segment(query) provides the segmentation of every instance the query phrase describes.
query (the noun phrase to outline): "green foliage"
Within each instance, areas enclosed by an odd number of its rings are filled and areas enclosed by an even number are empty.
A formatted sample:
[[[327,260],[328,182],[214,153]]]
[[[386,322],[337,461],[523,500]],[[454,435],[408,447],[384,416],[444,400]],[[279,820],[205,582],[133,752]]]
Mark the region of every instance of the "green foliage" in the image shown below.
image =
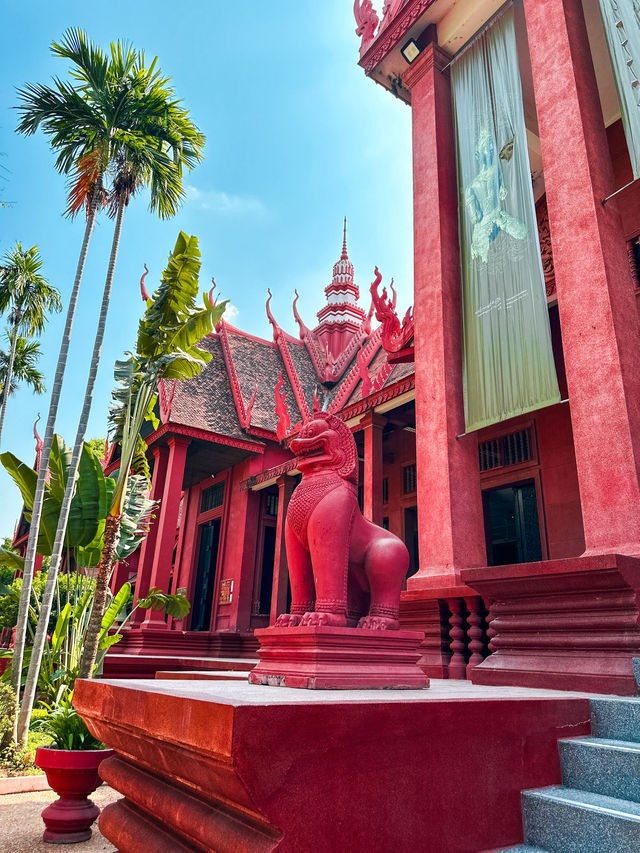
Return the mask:
[[[30,340],[18,334],[11,374],[9,392],[10,396],[16,391],[18,384],[22,382],[30,386],[34,393],[41,394],[45,392],[44,378],[42,373],[38,370],[37,365],[41,354],[40,345],[37,341]],[[3,390],[9,371],[11,343],[11,335],[7,331],[8,346],[6,350],[0,350],[0,386]]]
[[[121,203],[126,204],[140,186],[150,186],[150,209],[166,219],[176,213],[184,197],[182,168],[191,169],[202,157],[204,138],[176,97],[168,81],[157,67],[157,58],[146,67],[144,53],[118,42],[111,43],[110,56],[90,42],[82,29],[68,29],[61,41],[51,44],[54,56],[71,61],[73,85],[56,78],[51,86],[29,84],[19,91],[21,118],[17,130],[30,135],[41,127],[57,154],[56,169],[70,177],[67,214],[73,216],[80,212],[103,176],[111,180],[103,200],[110,203],[110,214]]]
[[[12,742],[13,726],[15,711],[15,694],[9,684],[0,683],[0,772],[10,775],[20,774],[27,775],[41,772],[34,765],[35,750],[38,746],[47,744],[52,741],[47,734],[35,734],[30,736],[26,749],[20,749]]]
[[[72,694],[55,705],[42,704],[47,713],[34,721],[31,728],[50,737],[54,748],[66,750],[94,750],[103,749],[104,745],[91,734],[82,718],[72,706]]]
[[[105,448],[105,438],[94,438],[86,441],[86,443],[89,448],[99,459],[104,458]]]
[[[16,702],[16,695],[10,685],[6,684],[0,684],[0,754],[4,751],[11,742],[12,736],[13,722],[15,714]]]
[[[13,249],[7,253],[0,263],[0,314],[8,310],[10,324],[19,328],[29,337],[43,333],[46,323],[46,315],[48,311],[60,312],[62,305],[57,288],[50,285],[41,273],[42,263],[36,246],[24,250],[18,241]]]
[[[148,476],[145,444],[140,437],[141,428],[146,421],[151,421],[154,429],[158,426],[153,410],[155,404],[157,383],[161,379],[188,380],[199,374],[211,357],[211,353],[197,345],[202,338],[211,333],[221,318],[227,303],[214,303],[204,294],[204,308],[197,307],[198,285],[201,262],[197,238],[180,232],[158,288],[147,302],[146,310],[139,324],[136,351],[128,359],[116,361],[114,372],[117,388],[112,392],[113,402],[110,408],[110,422],[114,441],[121,444],[121,461],[112,514],[121,515],[122,499],[130,469]]]
[[[190,603],[183,594],[173,594],[165,593],[154,587],[149,590],[148,595],[143,599],[139,600],[138,605],[144,609],[161,610],[178,620],[184,619],[188,614],[190,610]]]
[[[35,754],[38,746],[50,746],[52,742],[51,736],[43,732],[33,732],[28,733],[27,745],[22,749],[12,741],[0,754],[0,770],[9,776],[43,775],[42,771],[35,765]]]
[[[79,474],[70,512],[65,539],[65,547],[87,546],[97,538],[101,538],[113,488],[113,482],[104,477],[98,458],[85,444],[80,459]],[[51,555],[71,462],[72,450],[65,445],[61,436],[54,435],[49,465],[50,477],[45,487],[45,495],[37,548],[38,554]],[[0,453],[0,460],[21,491],[25,507],[25,518],[30,521],[34,498],[37,474],[31,466],[21,461],[11,452]]]

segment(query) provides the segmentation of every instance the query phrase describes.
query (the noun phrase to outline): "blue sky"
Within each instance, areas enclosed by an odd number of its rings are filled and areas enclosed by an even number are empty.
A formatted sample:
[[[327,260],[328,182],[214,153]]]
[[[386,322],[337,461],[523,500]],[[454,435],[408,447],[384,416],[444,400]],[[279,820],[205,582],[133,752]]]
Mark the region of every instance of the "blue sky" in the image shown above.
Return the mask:
[[[375,263],[386,281],[395,276],[402,314],[412,299],[411,110],[365,77],[357,62],[358,44],[351,0],[324,0],[320,3],[201,0],[183,6],[161,2],[111,0],[109,4],[2,2],[0,105],[1,198],[14,204],[0,211],[0,255],[19,242],[38,245],[48,279],[59,288],[67,305],[84,223],[65,219],[65,180],[54,170],[52,153],[42,133],[29,138],[16,135],[15,88],[66,74],[67,64],[51,56],[48,46],[70,26],[85,27],[90,38],[106,49],[113,39],[129,40],[151,58],[155,55],[207,140],[204,162],[185,177],[188,200],[174,219],[164,223],[149,212],[143,195],[133,201],[126,213],[106,337],[87,437],[104,436],[114,360],[133,344],[142,306],[137,285],[145,262],[149,267],[148,290],[154,288],[179,229],[198,236],[203,257],[202,288],[215,276],[219,296],[233,302],[231,322],[253,334],[271,337],[264,309],[267,287],[272,288],[274,314],[285,330],[297,333],[291,309],[294,288],[299,288],[301,317],[312,327],[341,248],[342,217],[347,214],[349,251],[365,308]],[[111,221],[102,216],[93,237],[78,308],[56,429],[72,444],[85,384],[112,233]],[[36,396],[23,387],[10,400],[1,448],[31,462],[35,453],[31,426],[40,411],[45,422],[49,395]],[[0,472],[0,536],[11,535],[21,504],[17,490],[2,468]],[[53,319],[42,339],[42,368],[50,388],[63,327],[62,315]]]

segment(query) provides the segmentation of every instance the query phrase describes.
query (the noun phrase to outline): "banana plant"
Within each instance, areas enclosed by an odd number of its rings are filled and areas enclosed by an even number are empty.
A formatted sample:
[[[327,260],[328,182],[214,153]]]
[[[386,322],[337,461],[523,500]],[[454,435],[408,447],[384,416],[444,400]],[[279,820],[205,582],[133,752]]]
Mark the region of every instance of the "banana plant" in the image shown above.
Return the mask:
[[[93,604],[92,620],[79,670],[80,677],[91,677],[98,650],[98,627],[105,607],[108,582],[113,570],[117,543],[122,534],[122,519],[129,481],[134,471],[148,475],[146,444],[139,436],[144,423],[150,421],[155,429],[158,423],[154,413],[158,383],[161,379],[186,381],[198,375],[211,358],[211,352],[197,345],[205,336],[211,333],[221,318],[227,303],[213,302],[211,292],[203,295],[203,307],[197,306],[201,260],[197,237],[180,232],[157,289],[146,301],[146,308],[139,325],[135,351],[127,359],[116,362],[114,374],[117,385],[110,410],[111,438],[121,446],[120,464],[110,511],[105,522],[104,548],[98,569],[96,594]]]
[[[59,597],[67,593],[67,600],[61,609],[51,634],[47,636],[37,686],[38,701],[57,705],[62,703],[73,691],[88,630],[92,605],[95,593],[95,580],[87,575],[75,574],[73,585],[68,585],[66,590],[55,589]],[[108,592],[106,609],[102,617],[98,639],[98,650],[92,676],[101,673],[105,657],[109,649],[123,638],[122,631],[138,608],[159,610],[178,619],[184,618],[190,610],[190,605],[184,594],[166,594],[154,588],[120,619],[133,596],[131,585],[127,582],[114,594]],[[31,657],[31,648],[27,646],[23,662],[21,681],[25,680]],[[2,675],[1,680],[8,683],[11,679],[11,666]],[[0,657],[11,657],[12,650],[0,652]],[[40,603],[36,601],[33,606],[37,617]]]

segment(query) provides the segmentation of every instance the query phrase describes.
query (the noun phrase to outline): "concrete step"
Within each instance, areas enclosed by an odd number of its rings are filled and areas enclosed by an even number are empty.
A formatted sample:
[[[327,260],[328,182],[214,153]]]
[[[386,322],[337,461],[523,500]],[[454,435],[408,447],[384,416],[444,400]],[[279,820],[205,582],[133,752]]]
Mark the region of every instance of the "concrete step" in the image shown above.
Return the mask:
[[[634,698],[594,698],[590,699],[592,730],[592,735],[596,737],[640,743],[640,699]]]
[[[539,790],[522,792],[525,843],[540,847],[551,853],[629,853],[640,849],[640,804],[589,792],[565,787],[553,787]]]
[[[633,666],[636,683],[638,687],[638,693],[640,693],[640,658],[632,658]]]
[[[541,848],[531,846],[526,844],[525,844],[513,847],[498,849],[500,850],[491,851],[491,853],[549,853]]]
[[[578,789],[611,797],[623,796],[625,800],[640,803],[640,744],[627,741],[589,737],[561,740],[559,743],[564,785],[569,788]]]

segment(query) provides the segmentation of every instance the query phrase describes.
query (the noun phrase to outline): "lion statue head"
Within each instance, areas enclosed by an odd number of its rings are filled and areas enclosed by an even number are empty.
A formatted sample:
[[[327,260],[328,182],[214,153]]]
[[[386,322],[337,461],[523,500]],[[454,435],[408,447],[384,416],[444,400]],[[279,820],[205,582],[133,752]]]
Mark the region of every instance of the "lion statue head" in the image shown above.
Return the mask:
[[[356,445],[352,433],[345,423],[335,415],[322,412],[314,412],[311,419],[304,425],[299,433],[290,443],[290,448],[297,457],[297,467],[303,474],[321,470],[334,471],[341,477],[357,485],[358,479],[358,461]]]

